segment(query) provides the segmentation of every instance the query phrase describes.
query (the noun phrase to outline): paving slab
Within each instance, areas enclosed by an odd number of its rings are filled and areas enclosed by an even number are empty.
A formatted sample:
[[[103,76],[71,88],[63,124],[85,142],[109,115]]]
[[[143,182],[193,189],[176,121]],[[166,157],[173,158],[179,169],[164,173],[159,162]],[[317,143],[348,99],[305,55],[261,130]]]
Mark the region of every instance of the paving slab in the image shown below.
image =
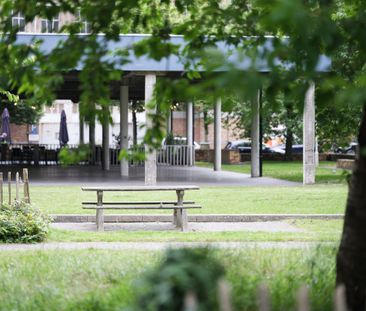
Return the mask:
[[[32,185],[70,185],[99,186],[118,185],[122,186],[127,185],[144,185],[144,167],[130,167],[130,177],[124,177],[120,176],[120,170],[118,166],[112,166],[110,171],[103,171],[99,166],[71,166],[65,167],[53,165],[55,166],[28,166],[30,179]],[[224,171],[213,171],[213,169],[200,167],[177,167],[159,166],[157,173],[157,181],[159,185],[183,185],[192,184],[200,186],[298,186],[302,183],[293,182],[266,177],[256,178],[251,178],[248,174]],[[14,173],[22,170],[23,166],[9,166],[3,167],[3,172],[10,171]]]
[[[291,225],[287,222],[273,221],[271,222],[225,222],[196,222],[188,224],[188,231],[191,232],[267,232],[273,233],[274,232],[304,232],[304,230]],[[173,223],[161,222],[146,222],[144,223],[120,223],[116,224],[110,223],[106,223],[104,227],[105,231],[162,231],[179,231]],[[97,231],[95,223],[52,223],[51,227],[57,229],[79,231]]]
[[[317,220],[344,220],[344,214],[192,214],[188,216],[189,222],[248,222],[279,221],[296,219]],[[112,223],[127,222],[172,222],[173,216],[171,215],[155,214],[145,214],[141,215],[133,214],[105,214],[105,223],[112,222]],[[54,223],[67,223],[90,222],[94,222],[95,224],[96,219],[95,215],[69,214],[54,214],[49,216],[51,216]]]

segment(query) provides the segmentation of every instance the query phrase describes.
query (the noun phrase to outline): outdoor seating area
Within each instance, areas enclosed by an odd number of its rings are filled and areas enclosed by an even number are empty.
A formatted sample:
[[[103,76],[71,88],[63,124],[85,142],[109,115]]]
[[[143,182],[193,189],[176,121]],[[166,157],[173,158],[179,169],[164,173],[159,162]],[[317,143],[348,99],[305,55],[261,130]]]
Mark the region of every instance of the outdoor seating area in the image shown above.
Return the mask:
[[[27,144],[2,144],[0,151],[0,163],[3,165],[29,164],[40,165],[58,165],[58,160],[59,146],[51,145]]]
[[[100,0],[86,1],[2,0],[0,8],[0,311],[356,311],[366,311],[366,91],[366,38],[365,23],[366,1],[308,1],[298,0],[254,1],[209,0],[201,1],[130,1]]]
[[[0,165],[21,165],[25,164],[32,165],[60,165],[59,153],[61,149],[61,145],[51,144],[34,144],[30,143],[22,144],[19,143],[15,144],[0,144]],[[174,166],[193,166],[195,160],[193,147],[184,145],[174,145],[172,146],[165,146],[160,150],[157,151],[157,165]],[[89,158],[74,164],[77,165],[101,165],[103,162],[103,154],[102,146],[96,145],[94,152],[94,157],[89,156]],[[120,151],[119,147],[115,145],[110,145],[109,150],[110,166],[116,166],[120,165],[119,155]],[[143,166],[144,162],[131,158],[129,161],[129,165],[138,166]],[[64,147],[70,150],[78,149],[78,145],[66,145]],[[136,147],[130,147],[129,152],[143,151],[143,148],[138,147],[136,151]]]

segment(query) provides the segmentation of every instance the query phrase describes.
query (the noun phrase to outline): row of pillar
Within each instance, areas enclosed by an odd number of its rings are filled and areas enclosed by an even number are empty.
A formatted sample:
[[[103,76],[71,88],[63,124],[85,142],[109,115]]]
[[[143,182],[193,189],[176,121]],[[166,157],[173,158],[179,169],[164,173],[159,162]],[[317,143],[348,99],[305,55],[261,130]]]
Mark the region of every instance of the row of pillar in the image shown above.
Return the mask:
[[[315,173],[317,160],[316,156],[317,150],[316,151],[315,124],[315,84],[311,82],[306,93],[305,97],[303,117],[303,184],[315,184]],[[261,104],[261,93],[259,90],[257,96],[252,102],[251,142],[251,177],[262,177],[261,160],[262,139],[260,114]],[[222,161],[221,156],[221,100],[220,98],[216,100],[214,108],[214,170],[217,171],[221,170],[221,165]]]
[[[305,97],[303,124],[303,144],[304,148],[303,159],[303,184],[311,184],[315,182],[315,149],[316,145],[315,140],[315,84],[311,82]],[[251,151],[251,177],[261,177],[261,142],[260,119],[260,105],[261,97],[259,91],[257,96],[252,102]],[[128,104],[129,92],[128,85],[125,81],[120,87],[120,137],[121,149],[128,150]],[[217,98],[214,104],[214,171],[220,171],[222,162],[221,151],[221,98]],[[152,128],[150,115],[157,112],[151,109],[148,104],[153,98],[153,94],[156,82],[156,74],[145,74],[145,81],[146,124],[146,128]],[[145,168],[145,184],[150,185],[156,184],[157,174],[156,151],[150,151],[146,153]],[[106,171],[110,169],[109,153],[109,126],[108,122],[104,122],[103,129],[103,167]],[[186,112],[187,145],[193,147],[194,142],[193,133],[193,102],[188,102]],[[129,167],[127,158],[120,161],[120,170],[121,176],[129,176]],[[94,143],[94,138],[95,124],[89,124],[90,143]],[[81,120],[80,125],[80,137],[83,137],[83,123]]]

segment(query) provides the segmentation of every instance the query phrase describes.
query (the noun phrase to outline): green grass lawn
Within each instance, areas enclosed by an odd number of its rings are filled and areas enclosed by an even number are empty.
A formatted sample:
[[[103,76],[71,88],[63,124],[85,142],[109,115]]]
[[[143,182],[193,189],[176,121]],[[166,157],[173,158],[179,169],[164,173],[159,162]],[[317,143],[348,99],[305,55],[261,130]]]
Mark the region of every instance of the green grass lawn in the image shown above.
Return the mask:
[[[162,258],[162,252],[144,251],[92,250],[67,251],[63,250],[51,251],[0,252],[0,310],[36,311],[65,311],[92,310],[105,311],[124,310],[132,304],[139,291],[136,282],[145,272],[153,268]],[[235,310],[257,310],[256,303],[257,286],[264,282],[269,286],[273,310],[294,310],[296,290],[303,284],[308,284],[313,311],[331,311],[332,295],[335,279],[335,247],[320,246],[306,249],[253,249],[216,251],[215,255],[225,267],[226,277],[232,286],[232,297]]]
[[[302,162],[298,161],[287,162],[281,161],[264,161],[263,166],[263,176],[276,178],[291,181],[298,182],[302,182],[303,179],[302,174]],[[336,164],[335,162],[323,161],[316,170],[316,183],[345,183],[347,171],[340,169],[335,168]],[[244,163],[242,164],[223,164],[221,169],[234,172],[250,174],[250,163]],[[213,163],[203,162],[196,162],[196,165],[200,167],[213,167]]]
[[[86,232],[67,230],[52,229],[46,242],[118,242],[211,242],[230,241],[247,242],[256,241],[254,242],[269,241],[275,242],[284,241],[338,242],[340,238],[343,221],[339,220],[289,220],[288,222],[295,227],[302,229],[302,232],[275,232],[271,233],[267,232],[202,232],[156,231],[128,231],[122,230],[118,231],[98,232]]]
[[[197,191],[187,191],[184,199],[193,200],[202,205],[202,209],[189,210],[189,213],[214,214],[236,214],[275,213],[293,214],[306,213],[325,214],[344,213],[347,191],[346,185],[319,185],[313,186],[269,187],[204,187]],[[94,214],[94,210],[83,210],[80,203],[85,200],[96,200],[96,194],[89,192],[83,192],[79,186],[31,186],[31,196],[32,202],[42,210],[50,214]],[[106,193],[106,200],[164,200],[166,199],[175,200],[176,196],[174,192],[148,193],[131,192],[129,193]],[[110,213],[136,213],[136,211],[114,211]],[[153,213],[155,211],[143,210],[138,213]]]

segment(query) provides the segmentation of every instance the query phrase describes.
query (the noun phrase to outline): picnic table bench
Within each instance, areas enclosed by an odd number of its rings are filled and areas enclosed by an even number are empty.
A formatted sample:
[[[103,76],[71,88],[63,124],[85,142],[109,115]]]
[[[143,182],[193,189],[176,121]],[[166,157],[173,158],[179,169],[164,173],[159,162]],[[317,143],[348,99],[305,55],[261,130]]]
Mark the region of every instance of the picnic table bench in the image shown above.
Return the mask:
[[[185,191],[190,190],[199,190],[198,186],[189,185],[187,186],[125,186],[81,187],[82,191],[94,191],[97,195],[97,201],[88,201],[82,202],[83,209],[96,209],[96,225],[98,231],[104,231],[104,210],[135,209],[137,210],[142,209],[165,210],[169,209],[173,210],[173,223],[183,231],[187,231],[188,224],[187,209],[192,208],[201,208],[201,206],[192,201],[183,201]],[[107,202],[103,201],[103,192],[140,192],[143,191],[175,191],[177,196],[177,201],[129,201]]]

